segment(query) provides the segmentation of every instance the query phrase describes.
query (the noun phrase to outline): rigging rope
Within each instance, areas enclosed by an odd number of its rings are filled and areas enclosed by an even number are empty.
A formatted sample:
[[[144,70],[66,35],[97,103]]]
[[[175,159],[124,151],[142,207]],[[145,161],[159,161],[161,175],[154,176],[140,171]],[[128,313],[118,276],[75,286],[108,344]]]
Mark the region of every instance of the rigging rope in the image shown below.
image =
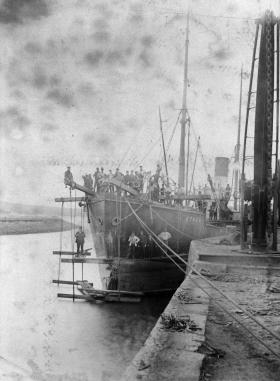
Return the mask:
[[[168,152],[169,149],[173,138],[176,130],[176,128],[178,124],[180,116],[182,112],[182,111],[181,109],[178,115],[177,119],[174,126],[170,137],[167,144],[166,152]]]
[[[64,230],[63,223],[63,214],[64,200],[61,205],[61,221],[60,238],[60,247],[59,245],[60,249],[59,259],[58,276],[58,287],[59,285],[60,276],[61,268],[61,258],[62,246],[62,242],[63,228]]]
[[[73,290],[73,303],[75,300],[75,290],[74,283],[75,279],[74,274],[74,241],[73,237],[74,233],[73,223],[72,200],[72,191],[70,186],[70,192],[71,206],[70,210],[71,228],[70,232],[71,236],[71,240],[72,256],[72,272]]]
[[[127,202],[130,208],[137,220],[142,226],[146,232],[147,232],[154,238],[154,242],[160,247],[161,246],[168,250],[176,257],[187,267],[200,278],[203,280],[214,289],[221,295],[249,317],[256,323],[261,327],[272,335],[276,339],[280,342],[280,337],[274,332],[267,327],[262,323],[256,319],[253,315],[235,302],[232,298],[227,295],[222,291],[215,285],[205,277],[197,270],[193,266],[188,263],[178,254],[172,249],[164,242],[159,239],[158,237],[145,223],[134,211],[128,199]],[[280,355],[272,350],[271,348],[267,347],[276,356],[280,359]],[[168,255],[166,250],[163,250],[166,255],[175,263],[176,261]],[[176,266],[180,268],[180,266],[176,262]],[[262,339],[257,338],[258,342]],[[201,289],[203,288],[199,285],[198,285]],[[183,270],[185,274],[187,272]],[[261,341],[265,347],[265,344]],[[160,245],[159,243],[160,240]]]
[[[75,232],[76,220],[76,203],[77,205],[76,196],[76,188],[75,190],[75,194],[74,209],[74,215],[73,228]]]
[[[122,219],[120,215],[120,217],[115,224],[115,226],[120,225],[118,224],[122,224],[120,223],[125,220],[134,214],[132,213],[129,214],[124,217]],[[144,205],[145,204],[141,204],[136,210],[135,208],[135,212],[139,211]]]
[[[72,203],[71,201],[70,214],[70,226],[71,242],[71,246],[72,252],[74,251],[73,238],[73,218],[72,207]],[[72,201],[72,194],[71,187],[69,188],[70,194],[70,198]]]
[[[170,223],[158,214],[153,208],[153,206],[151,206],[151,208],[152,212],[156,214],[158,217],[160,219],[175,230],[176,231],[183,236],[190,239],[194,239],[196,238],[193,234],[189,234],[187,237],[186,233],[183,232]],[[136,209],[135,212],[136,214]]]

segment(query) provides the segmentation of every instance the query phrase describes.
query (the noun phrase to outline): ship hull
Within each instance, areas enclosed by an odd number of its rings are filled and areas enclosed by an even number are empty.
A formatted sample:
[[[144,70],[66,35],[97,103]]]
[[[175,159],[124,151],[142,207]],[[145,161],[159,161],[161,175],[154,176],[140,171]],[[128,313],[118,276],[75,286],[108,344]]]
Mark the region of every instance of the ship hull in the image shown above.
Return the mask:
[[[184,273],[173,263],[166,259],[166,255],[154,244],[144,248],[140,244],[133,254],[133,258],[128,258],[129,254],[128,239],[133,231],[139,238],[144,232],[143,228],[132,212],[128,202],[123,198],[118,197],[114,194],[105,194],[90,200],[88,204],[89,218],[96,255],[100,257],[113,258],[118,266],[118,286],[120,290],[141,291],[148,292],[166,289],[176,289],[184,277]],[[159,203],[130,199],[130,204],[142,221],[157,235],[163,232],[169,232],[171,236],[167,244],[177,253],[188,253],[191,240],[202,238],[212,235],[218,235],[220,229],[212,228],[211,233],[207,227],[204,214],[190,208],[172,207]],[[100,267],[101,276],[105,282],[108,274],[104,267]],[[180,267],[185,269],[180,262]]]

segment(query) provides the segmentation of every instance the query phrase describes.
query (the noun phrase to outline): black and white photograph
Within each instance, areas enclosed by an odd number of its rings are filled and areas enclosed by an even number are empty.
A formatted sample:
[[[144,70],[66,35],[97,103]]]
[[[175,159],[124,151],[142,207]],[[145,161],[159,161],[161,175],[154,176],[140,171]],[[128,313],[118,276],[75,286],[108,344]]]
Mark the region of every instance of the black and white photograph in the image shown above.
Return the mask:
[[[280,177],[279,130],[280,0],[0,0],[0,381],[280,381]]]

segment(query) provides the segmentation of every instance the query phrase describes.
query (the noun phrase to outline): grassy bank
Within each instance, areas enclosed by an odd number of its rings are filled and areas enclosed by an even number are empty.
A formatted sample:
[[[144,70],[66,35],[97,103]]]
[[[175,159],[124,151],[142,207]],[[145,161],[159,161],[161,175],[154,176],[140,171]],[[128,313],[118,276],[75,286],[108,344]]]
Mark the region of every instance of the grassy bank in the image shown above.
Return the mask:
[[[53,232],[59,232],[61,229],[61,219],[54,217],[32,217],[9,217],[0,219],[0,235],[26,234],[44,233]],[[63,221],[63,230],[70,230],[71,226],[69,222]]]

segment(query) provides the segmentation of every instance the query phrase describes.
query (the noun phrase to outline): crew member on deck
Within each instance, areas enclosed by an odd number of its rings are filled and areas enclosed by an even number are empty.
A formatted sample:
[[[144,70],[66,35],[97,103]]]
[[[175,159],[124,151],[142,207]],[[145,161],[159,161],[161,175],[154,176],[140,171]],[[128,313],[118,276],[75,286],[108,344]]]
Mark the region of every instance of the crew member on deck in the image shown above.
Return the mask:
[[[92,174],[88,174],[88,186],[92,191],[93,187],[93,179],[91,175]]]
[[[70,187],[73,181],[73,175],[72,175],[70,166],[68,166],[67,169],[64,174],[64,180],[65,186],[66,188],[68,184]]]
[[[125,176],[124,174],[124,183],[125,185],[129,185],[130,181],[130,177],[129,172],[127,169]]]
[[[226,202],[227,204],[230,199],[231,193],[231,189],[228,183],[225,190],[225,196]]]
[[[93,176],[94,176],[94,191],[98,192],[99,194],[100,187],[100,183],[99,185],[100,181],[99,182],[100,178],[100,174],[99,167],[97,167],[95,172]]]
[[[82,226],[80,226],[78,231],[76,232],[75,236],[77,247],[77,252],[79,255],[80,251],[82,255],[83,254],[83,250],[85,238],[85,234],[82,229]]]
[[[113,179],[113,174],[111,169],[110,168],[108,176],[109,186],[109,192],[112,193],[114,192],[114,185],[109,182]]]
[[[144,174],[142,165],[140,165],[139,178],[140,182],[139,186],[140,188],[140,192],[143,193],[144,183]]]
[[[132,256],[133,260],[135,258],[135,254],[136,248],[137,247],[140,240],[135,234],[136,233],[132,232],[128,240],[129,243],[128,254],[127,258],[131,258]]]
[[[142,231],[144,230],[140,230],[139,236],[140,242],[139,241],[140,253],[142,258],[146,258],[147,256],[146,250],[147,252],[148,239],[147,235]]]

